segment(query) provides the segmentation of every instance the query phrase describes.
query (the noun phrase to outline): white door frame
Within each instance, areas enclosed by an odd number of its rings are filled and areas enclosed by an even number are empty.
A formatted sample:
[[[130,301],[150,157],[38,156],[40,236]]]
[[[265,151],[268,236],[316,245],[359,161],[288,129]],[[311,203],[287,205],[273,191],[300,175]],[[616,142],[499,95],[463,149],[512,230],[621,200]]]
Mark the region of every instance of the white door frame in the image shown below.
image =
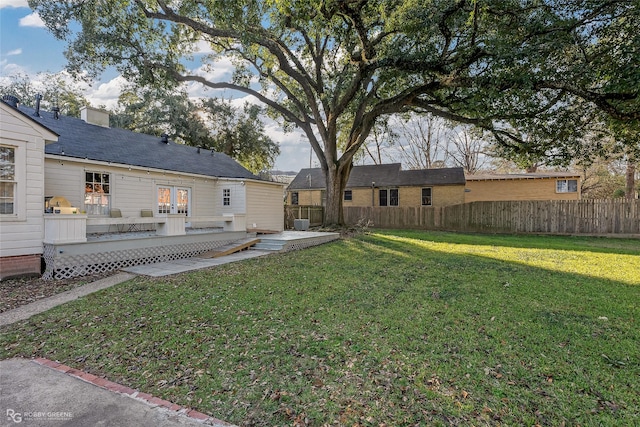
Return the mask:
[[[191,217],[191,188],[171,185],[157,185],[157,212],[160,214],[184,214],[187,218]],[[185,225],[190,226],[189,221]],[[186,195],[186,204],[184,198]],[[164,194],[160,194],[162,190]]]

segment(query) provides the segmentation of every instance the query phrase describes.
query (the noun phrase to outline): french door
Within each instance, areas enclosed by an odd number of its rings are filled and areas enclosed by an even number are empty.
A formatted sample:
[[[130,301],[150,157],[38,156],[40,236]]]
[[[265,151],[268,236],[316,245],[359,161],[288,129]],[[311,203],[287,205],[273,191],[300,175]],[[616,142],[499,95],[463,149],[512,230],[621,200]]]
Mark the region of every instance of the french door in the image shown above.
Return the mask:
[[[191,216],[190,201],[191,203],[191,189],[186,187],[168,186],[158,186],[158,214],[181,214],[188,217]]]

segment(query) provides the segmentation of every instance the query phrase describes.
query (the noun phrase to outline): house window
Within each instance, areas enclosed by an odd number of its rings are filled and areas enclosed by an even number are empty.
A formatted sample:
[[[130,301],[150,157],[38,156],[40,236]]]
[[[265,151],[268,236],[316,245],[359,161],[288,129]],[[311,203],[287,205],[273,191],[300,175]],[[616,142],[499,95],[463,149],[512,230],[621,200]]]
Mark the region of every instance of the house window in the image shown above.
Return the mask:
[[[291,204],[294,205],[298,205],[299,203],[299,193],[297,192],[292,192],[291,195]]]
[[[399,189],[379,189],[379,206],[399,206]]]
[[[379,206],[387,206],[388,204],[388,190],[384,189],[380,189],[379,192]]]
[[[577,180],[573,179],[568,180],[564,179],[565,180],[557,180],[556,185],[556,192],[561,193],[573,193],[578,191],[577,182]]]
[[[345,190],[344,193],[344,201],[351,201],[353,200],[352,195],[352,190]]]
[[[390,189],[389,192],[389,206],[399,206],[399,190],[397,189]]]
[[[85,172],[85,189],[84,204],[87,214],[94,215],[108,215],[110,210],[110,174],[101,172]]]
[[[230,206],[231,198],[231,190],[229,189],[223,189],[223,206]]]
[[[422,206],[431,206],[432,204],[432,188],[428,187],[430,188],[422,188],[421,202]]]
[[[15,198],[17,182],[16,181],[16,177],[15,148],[3,146],[0,146],[0,214],[15,214]]]

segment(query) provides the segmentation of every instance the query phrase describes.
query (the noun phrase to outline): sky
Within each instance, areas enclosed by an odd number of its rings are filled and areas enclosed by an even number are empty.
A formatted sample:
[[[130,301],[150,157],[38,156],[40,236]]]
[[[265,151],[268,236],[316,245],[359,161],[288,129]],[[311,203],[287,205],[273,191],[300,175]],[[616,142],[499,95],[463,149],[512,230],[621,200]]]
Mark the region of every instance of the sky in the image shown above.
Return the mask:
[[[57,40],[48,32],[39,16],[30,9],[26,0],[0,0],[0,81],[7,81],[10,77],[22,74],[27,76],[37,86],[38,73],[57,73],[63,71],[66,63],[64,55],[66,44]],[[297,172],[302,168],[318,165],[315,154],[311,155],[310,145],[300,131],[286,133],[273,121],[265,120],[266,133],[280,145],[281,154],[276,160],[274,169]],[[101,76],[99,80],[90,85],[85,86],[85,97],[95,106],[115,107],[124,79],[113,70]],[[230,63],[221,62],[217,64],[214,70],[205,72],[215,77],[220,77],[231,73],[232,67]],[[212,96],[211,91],[205,93],[200,87],[193,86],[188,89],[191,96]],[[230,98],[238,95],[228,92],[215,95],[221,97]],[[245,99],[235,98],[234,102],[241,106]],[[246,101],[255,102],[253,98],[247,96]]]

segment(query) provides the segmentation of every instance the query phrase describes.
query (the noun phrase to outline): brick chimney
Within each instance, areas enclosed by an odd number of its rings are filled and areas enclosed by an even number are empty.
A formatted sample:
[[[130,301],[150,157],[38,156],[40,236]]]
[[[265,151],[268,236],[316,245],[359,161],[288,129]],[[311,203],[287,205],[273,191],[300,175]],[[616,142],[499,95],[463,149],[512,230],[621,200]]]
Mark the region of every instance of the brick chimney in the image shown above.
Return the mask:
[[[87,106],[80,107],[81,119],[87,123],[104,127],[109,127],[109,114],[102,110],[95,108]]]

